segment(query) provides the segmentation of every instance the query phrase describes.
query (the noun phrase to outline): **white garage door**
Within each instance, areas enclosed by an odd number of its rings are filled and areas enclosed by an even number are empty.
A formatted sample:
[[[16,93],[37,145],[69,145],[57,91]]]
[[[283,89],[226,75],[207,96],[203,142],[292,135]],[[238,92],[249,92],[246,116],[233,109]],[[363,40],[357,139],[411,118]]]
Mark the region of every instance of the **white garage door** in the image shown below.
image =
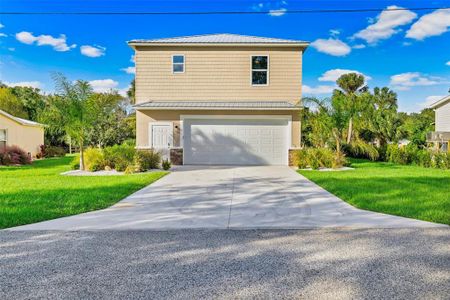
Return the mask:
[[[288,153],[288,127],[289,123],[287,119],[268,119],[270,120],[252,119],[248,120],[242,119],[184,119],[183,125],[184,161],[185,164],[205,164],[218,165],[222,164],[231,165],[286,165]]]

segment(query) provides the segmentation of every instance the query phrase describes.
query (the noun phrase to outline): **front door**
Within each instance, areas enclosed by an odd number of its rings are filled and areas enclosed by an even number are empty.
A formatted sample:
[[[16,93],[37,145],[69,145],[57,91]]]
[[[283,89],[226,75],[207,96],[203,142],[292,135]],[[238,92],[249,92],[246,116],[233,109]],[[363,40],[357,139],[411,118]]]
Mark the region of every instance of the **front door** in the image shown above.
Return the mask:
[[[169,148],[172,147],[173,142],[172,133],[172,126],[169,124],[151,124],[151,147],[156,150],[161,152],[164,159],[169,159]]]

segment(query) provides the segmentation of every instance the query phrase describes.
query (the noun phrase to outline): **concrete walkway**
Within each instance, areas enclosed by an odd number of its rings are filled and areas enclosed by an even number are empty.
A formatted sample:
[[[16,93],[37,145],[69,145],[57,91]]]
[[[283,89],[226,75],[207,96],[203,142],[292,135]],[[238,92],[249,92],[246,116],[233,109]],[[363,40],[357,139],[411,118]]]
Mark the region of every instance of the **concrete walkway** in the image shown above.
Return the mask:
[[[155,183],[131,195],[115,205],[107,209],[79,215],[13,228],[9,230],[92,230],[115,229],[119,230],[140,229],[152,229],[156,230],[167,229],[205,228],[227,229],[258,228],[312,228],[335,227],[369,228],[446,227],[448,226],[377,213],[356,209],[295,172],[288,167],[278,166],[235,167],[229,166],[205,167],[183,166]]]

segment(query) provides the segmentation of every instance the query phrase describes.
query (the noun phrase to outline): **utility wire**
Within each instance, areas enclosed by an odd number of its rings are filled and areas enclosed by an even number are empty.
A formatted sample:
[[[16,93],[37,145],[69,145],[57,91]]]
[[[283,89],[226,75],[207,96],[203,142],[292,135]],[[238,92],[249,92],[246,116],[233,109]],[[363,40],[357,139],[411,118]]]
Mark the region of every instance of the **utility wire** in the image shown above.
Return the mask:
[[[322,13],[348,13],[371,12],[375,12],[407,11],[405,10],[414,11],[445,9],[450,9],[450,7],[420,7],[416,8],[378,8],[356,9],[318,9],[292,10],[276,9],[267,11],[191,11],[177,11],[175,12],[163,11],[129,12],[107,12],[103,11],[93,12],[68,12],[60,11],[34,12],[18,11],[0,12],[0,15],[252,15],[277,13],[290,14]]]

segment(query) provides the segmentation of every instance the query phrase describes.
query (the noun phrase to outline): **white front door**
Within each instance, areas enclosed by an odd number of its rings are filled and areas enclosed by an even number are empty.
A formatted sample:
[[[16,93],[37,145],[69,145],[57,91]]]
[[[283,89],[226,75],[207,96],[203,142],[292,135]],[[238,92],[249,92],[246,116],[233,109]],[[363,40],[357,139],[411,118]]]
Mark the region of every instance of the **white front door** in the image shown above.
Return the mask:
[[[289,137],[289,121],[286,119],[265,119],[263,115],[260,119],[185,119],[183,128],[184,142],[184,160],[185,164],[248,165],[287,165]]]
[[[160,124],[150,123],[150,136],[149,138],[151,142],[151,148],[156,149],[154,150],[160,151],[164,159],[168,159],[169,153],[169,148],[173,146],[173,141],[172,124]]]

